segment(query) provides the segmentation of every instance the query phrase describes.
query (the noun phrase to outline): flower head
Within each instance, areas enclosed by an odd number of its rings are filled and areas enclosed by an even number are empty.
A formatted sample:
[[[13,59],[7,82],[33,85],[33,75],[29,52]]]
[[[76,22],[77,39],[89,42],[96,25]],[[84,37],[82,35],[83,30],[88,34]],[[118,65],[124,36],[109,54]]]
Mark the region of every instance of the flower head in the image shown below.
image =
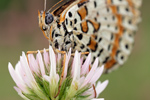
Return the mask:
[[[99,79],[103,72],[104,68],[102,65],[102,67],[98,67],[98,59],[96,59],[94,63],[90,69],[91,64],[90,61],[91,55],[90,53],[84,63],[82,57],[81,59],[81,54],[76,51],[74,57],[71,57],[71,50],[66,54],[55,54],[51,46],[49,48],[49,52],[47,52],[44,48],[43,57],[39,50],[35,58],[33,54],[29,54],[27,60],[27,58],[24,52],[23,52],[19,62],[16,65],[14,70],[13,66],[9,63],[8,65],[9,71],[12,77],[16,84],[15,89],[21,97],[28,100],[32,99],[33,100],[63,100],[77,100],[75,99],[82,100],[91,100],[89,99],[96,100],[100,100],[102,99],[97,99],[100,93],[104,90],[108,83],[108,79],[102,83],[98,82],[97,86],[95,82]]]

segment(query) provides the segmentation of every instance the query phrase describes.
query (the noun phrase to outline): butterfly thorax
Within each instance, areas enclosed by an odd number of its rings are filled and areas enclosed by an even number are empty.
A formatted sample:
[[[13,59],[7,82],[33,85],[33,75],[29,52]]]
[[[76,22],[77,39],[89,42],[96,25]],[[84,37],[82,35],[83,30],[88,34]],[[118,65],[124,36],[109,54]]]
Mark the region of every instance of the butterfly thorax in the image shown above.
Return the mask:
[[[51,34],[50,38],[51,36],[50,43],[54,49],[58,49],[62,51],[69,51],[69,48],[72,48],[73,51],[73,48],[71,47],[74,47],[76,39],[75,41],[75,39],[73,35],[73,31],[69,32],[67,30],[64,24],[64,22],[63,22],[60,24],[57,22],[51,26]]]

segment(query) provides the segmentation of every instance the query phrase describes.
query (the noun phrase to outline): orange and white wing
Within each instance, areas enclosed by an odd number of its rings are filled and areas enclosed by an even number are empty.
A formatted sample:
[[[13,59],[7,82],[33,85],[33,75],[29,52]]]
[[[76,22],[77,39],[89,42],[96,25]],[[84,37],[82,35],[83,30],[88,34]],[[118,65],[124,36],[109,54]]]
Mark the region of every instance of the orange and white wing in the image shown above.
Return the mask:
[[[66,13],[65,20],[65,24],[68,31],[69,32],[73,31],[74,36],[77,42],[77,46],[74,48],[82,52],[89,51],[92,53],[92,57],[94,60],[97,56],[98,57],[100,62],[100,65],[105,64],[106,73],[107,72],[109,72],[121,65],[127,60],[132,50],[134,41],[134,34],[137,30],[138,29],[137,24],[141,21],[139,8],[141,5],[142,0],[76,0],[77,4],[71,7]]]

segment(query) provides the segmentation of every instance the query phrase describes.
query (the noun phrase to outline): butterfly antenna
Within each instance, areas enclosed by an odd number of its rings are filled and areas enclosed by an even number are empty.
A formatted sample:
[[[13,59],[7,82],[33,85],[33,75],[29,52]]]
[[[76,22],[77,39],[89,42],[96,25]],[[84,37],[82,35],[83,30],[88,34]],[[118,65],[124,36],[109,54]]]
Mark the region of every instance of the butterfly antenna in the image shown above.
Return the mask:
[[[44,11],[46,11],[46,0],[44,0]]]

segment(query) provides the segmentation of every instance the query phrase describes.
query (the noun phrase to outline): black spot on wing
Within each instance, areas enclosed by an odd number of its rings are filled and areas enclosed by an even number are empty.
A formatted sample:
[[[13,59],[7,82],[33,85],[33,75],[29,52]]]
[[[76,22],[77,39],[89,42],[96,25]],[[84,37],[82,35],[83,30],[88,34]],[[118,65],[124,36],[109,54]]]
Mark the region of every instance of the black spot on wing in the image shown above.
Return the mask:
[[[94,55],[92,62],[92,64],[93,64],[96,58]]]
[[[101,57],[100,56],[104,49],[101,49],[98,54],[97,57]]]
[[[121,56],[121,60],[124,60],[124,56]]]
[[[65,23],[66,21],[66,25],[68,25],[68,20],[67,17]]]
[[[85,2],[78,3],[78,6],[79,8],[88,2],[89,1],[83,1]]]
[[[85,6],[86,14],[87,16],[88,14],[88,10],[87,6]]]
[[[125,8],[126,12],[129,12],[129,8],[127,8],[129,7]]]
[[[84,35],[80,34],[75,36],[79,37],[77,38],[80,40],[84,37],[82,36]]]
[[[111,40],[113,40],[114,36],[112,32],[111,35]]]
[[[127,43],[125,46],[126,49],[129,49],[129,45]]]
[[[121,51],[119,50],[117,50],[116,55],[117,58],[118,56]]]
[[[109,44],[108,47],[108,52],[110,50],[111,46],[111,44]]]
[[[70,21],[70,26],[72,26],[72,21]]]
[[[60,28],[61,26],[58,22],[57,24],[57,28]]]
[[[52,32],[52,39],[54,36],[55,30],[53,31]]]
[[[75,41],[74,43],[73,50],[77,45],[77,43]]]
[[[132,20],[129,20],[128,23],[131,24],[132,24]]]
[[[55,34],[55,37],[62,36],[59,34]]]
[[[77,19],[75,17],[74,22],[75,25],[77,23]]]
[[[74,27],[74,30],[77,31],[77,29],[78,28]]]
[[[68,12],[69,17],[72,17],[72,13],[70,12]]]
[[[96,9],[97,5],[97,2],[95,0],[94,2],[94,6]]]
[[[54,46],[56,46],[54,47],[58,49],[59,47],[58,41],[56,39],[55,44]]]
[[[102,40],[102,37],[100,37],[98,41],[99,42],[103,41]]]
[[[82,49],[86,48],[85,47],[83,44],[79,47]]]
[[[109,57],[110,56],[106,57],[104,61],[103,60],[103,64],[104,64],[108,61]]]
[[[110,10],[107,6],[107,12],[110,12]]]
[[[67,45],[71,43],[70,41],[66,41],[65,44]]]
[[[113,20],[115,20],[115,16],[113,14],[112,19]]]

